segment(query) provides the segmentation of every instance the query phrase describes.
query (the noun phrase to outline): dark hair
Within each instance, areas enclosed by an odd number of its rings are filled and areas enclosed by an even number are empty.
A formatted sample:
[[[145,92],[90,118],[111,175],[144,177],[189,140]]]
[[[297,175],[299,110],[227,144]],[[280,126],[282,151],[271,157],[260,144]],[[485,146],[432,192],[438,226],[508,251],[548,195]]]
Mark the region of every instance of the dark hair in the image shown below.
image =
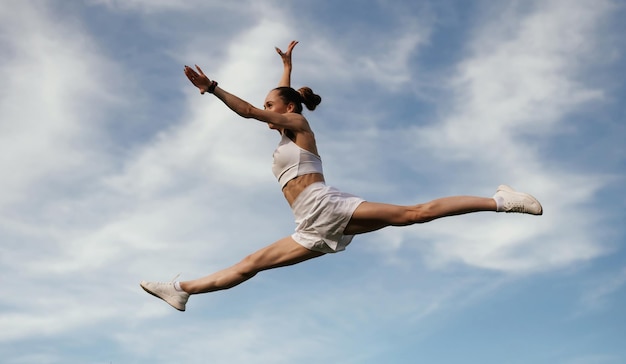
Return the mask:
[[[274,90],[277,90],[280,98],[287,104],[291,102],[295,103],[295,112],[300,114],[303,110],[302,103],[308,108],[306,109],[313,111],[321,102],[321,97],[313,92],[311,88],[307,87],[303,87],[297,90],[290,87],[278,87]]]

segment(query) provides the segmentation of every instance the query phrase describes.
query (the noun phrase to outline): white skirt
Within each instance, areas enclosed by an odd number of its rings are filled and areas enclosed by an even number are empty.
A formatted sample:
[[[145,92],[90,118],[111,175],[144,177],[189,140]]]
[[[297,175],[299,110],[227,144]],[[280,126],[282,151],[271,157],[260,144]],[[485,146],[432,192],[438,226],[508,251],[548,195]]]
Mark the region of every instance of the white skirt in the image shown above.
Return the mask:
[[[299,244],[310,250],[326,253],[333,253],[345,250],[346,246],[352,241],[354,235],[344,235],[343,233],[355,210],[364,200],[357,196],[342,192],[321,182],[316,182],[304,189],[297,197],[292,206],[297,227],[291,237]]]

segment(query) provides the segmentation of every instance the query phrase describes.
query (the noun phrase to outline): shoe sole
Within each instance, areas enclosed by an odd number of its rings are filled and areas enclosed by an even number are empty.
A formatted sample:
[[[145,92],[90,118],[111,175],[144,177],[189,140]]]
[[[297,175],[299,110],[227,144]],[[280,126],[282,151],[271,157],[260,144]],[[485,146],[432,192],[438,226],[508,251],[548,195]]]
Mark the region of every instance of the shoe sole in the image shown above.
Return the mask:
[[[185,310],[185,308],[181,309],[175,306],[170,303],[165,299],[153,292],[145,287],[140,283],[140,287],[146,292],[153,296],[158,298],[169,304],[172,307],[179,311],[184,312]]]

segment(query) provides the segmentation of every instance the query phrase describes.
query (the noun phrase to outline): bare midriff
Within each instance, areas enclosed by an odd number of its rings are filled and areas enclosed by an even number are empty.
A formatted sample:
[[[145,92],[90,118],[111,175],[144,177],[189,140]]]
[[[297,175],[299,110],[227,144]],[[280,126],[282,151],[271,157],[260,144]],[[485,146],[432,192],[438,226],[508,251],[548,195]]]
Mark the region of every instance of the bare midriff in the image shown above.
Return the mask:
[[[317,182],[325,182],[323,174],[317,173],[312,173],[299,176],[291,180],[283,187],[282,191],[284,195],[290,206],[292,206],[294,201],[298,197],[300,193],[310,185]]]

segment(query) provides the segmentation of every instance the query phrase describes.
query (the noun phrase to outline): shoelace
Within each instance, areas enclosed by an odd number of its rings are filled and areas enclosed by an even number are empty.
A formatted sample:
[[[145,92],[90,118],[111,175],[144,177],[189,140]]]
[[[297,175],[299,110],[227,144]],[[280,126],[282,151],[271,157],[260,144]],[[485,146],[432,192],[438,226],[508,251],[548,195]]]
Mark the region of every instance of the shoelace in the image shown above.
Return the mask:
[[[527,212],[525,204],[520,200],[516,200],[518,201],[506,201],[505,203],[505,207],[507,212],[518,212],[525,213]]]
[[[171,281],[167,282],[160,282],[162,281],[153,282],[159,285],[168,285],[172,284],[180,277],[181,273],[177,274]]]

